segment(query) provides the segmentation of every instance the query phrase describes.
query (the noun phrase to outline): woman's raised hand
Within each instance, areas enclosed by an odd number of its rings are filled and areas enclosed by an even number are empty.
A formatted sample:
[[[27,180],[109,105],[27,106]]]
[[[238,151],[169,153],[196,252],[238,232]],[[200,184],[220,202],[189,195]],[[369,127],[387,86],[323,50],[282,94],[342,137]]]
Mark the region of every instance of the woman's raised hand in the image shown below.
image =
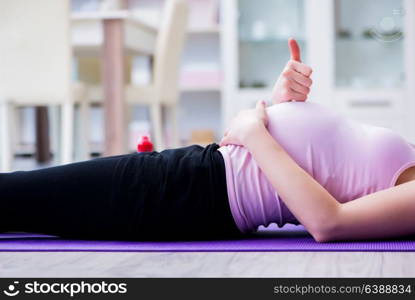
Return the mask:
[[[255,108],[240,111],[237,115],[232,121],[230,127],[226,131],[223,138],[220,142],[220,146],[225,146],[231,144],[237,145],[241,145],[245,146],[247,140],[252,136],[258,133],[258,131],[266,129],[268,123],[268,119],[266,111],[266,102],[262,101],[258,101]]]
[[[312,81],[310,77],[312,73],[312,69],[301,61],[300,49],[298,44],[295,39],[290,38],[288,41],[291,57],[273,88],[272,96],[272,100],[274,104],[290,101],[305,101],[310,91],[310,86],[312,85]]]

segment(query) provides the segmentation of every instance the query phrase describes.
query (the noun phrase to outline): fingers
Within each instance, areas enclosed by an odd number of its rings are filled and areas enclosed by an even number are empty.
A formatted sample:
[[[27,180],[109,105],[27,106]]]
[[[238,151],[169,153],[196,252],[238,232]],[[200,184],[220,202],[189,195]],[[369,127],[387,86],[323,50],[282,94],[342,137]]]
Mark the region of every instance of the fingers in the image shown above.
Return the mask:
[[[282,78],[281,78],[277,87],[278,102],[283,102],[291,100],[300,101],[305,101],[310,93],[310,88],[312,84],[312,79],[296,71],[292,68],[286,68],[282,74]]]
[[[301,62],[300,48],[296,40],[291,37],[288,41],[291,59],[288,63],[274,86],[272,94],[272,99],[273,103],[280,103],[292,100],[299,101],[305,101],[310,91],[310,86],[312,85],[312,81],[310,77],[312,73],[311,67]]]
[[[288,91],[289,98],[292,100],[297,101],[305,101],[307,98],[307,94],[300,93],[292,89]]]
[[[293,81],[289,84],[290,86],[290,87],[293,91],[301,94],[308,95],[310,91],[310,88],[304,85],[302,85],[296,82],[297,81]]]
[[[281,91],[281,96],[282,102],[293,100],[296,101],[304,101],[307,99],[308,95],[296,91],[289,87],[287,88],[283,88]]]
[[[290,51],[291,56],[291,60],[299,62],[301,62],[300,48],[296,40],[292,38],[291,37],[288,41],[288,43]]]
[[[305,101],[307,98],[310,91],[309,87],[294,80],[290,78],[286,78],[279,89],[279,98],[280,96],[282,102],[290,100],[301,101]],[[295,73],[297,72],[293,71],[291,71]],[[301,74],[296,73],[299,75]]]
[[[227,145],[226,141],[226,137],[223,137],[220,142],[219,145],[220,147],[225,146]]]
[[[256,103],[256,108],[257,114],[260,119],[263,123],[266,128],[268,125],[268,117],[266,111],[266,102],[263,100],[261,100]]]
[[[312,72],[312,68],[305,64],[297,61],[291,60],[287,63],[286,68],[288,69],[292,69],[299,73],[303,74],[303,75],[308,77],[311,76]]]
[[[257,101],[256,105],[256,109],[265,109],[266,105],[265,101],[264,100],[261,100]]]
[[[312,84],[312,82],[311,78],[308,77],[300,73],[299,73],[292,69],[286,69],[283,73],[284,78],[288,80],[292,80],[304,86],[309,88]]]
[[[236,141],[231,140],[233,139],[228,136],[224,136],[221,140],[219,144],[220,147],[229,145],[234,144],[238,144],[234,142]]]

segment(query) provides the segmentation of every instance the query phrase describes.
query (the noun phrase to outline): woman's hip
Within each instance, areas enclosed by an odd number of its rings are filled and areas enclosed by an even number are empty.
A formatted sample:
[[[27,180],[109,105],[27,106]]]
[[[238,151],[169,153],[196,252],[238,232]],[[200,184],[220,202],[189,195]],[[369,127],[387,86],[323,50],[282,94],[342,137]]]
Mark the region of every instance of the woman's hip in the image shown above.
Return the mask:
[[[125,198],[129,206],[136,207],[134,211],[126,212],[131,215],[125,219],[131,219],[132,227],[132,235],[142,238],[157,239],[202,239],[238,236],[239,231],[234,223],[228,202],[224,164],[221,154],[217,151],[218,145],[213,144],[203,147],[195,145],[186,147],[166,150],[159,153],[155,152],[146,154],[145,159],[132,163],[133,167],[129,170],[140,168],[135,178],[126,184],[129,191]],[[120,178],[127,178],[130,171],[126,170]]]

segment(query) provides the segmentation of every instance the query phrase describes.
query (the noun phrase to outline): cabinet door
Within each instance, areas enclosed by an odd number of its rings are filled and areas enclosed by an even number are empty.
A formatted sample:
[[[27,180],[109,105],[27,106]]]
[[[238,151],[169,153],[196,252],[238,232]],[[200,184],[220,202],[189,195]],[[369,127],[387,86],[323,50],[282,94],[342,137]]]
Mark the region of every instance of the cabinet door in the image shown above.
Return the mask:
[[[238,55],[239,59],[238,82],[239,88],[244,89],[250,88],[265,89],[271,89],[273,84],[289,58],[289,54],[287,46],[287,38],[292,37],[297,39],[303,51],[303,56],[306,50],[304,20],[304,0],[237,0],[238,18],[237,26],[238,36]]]
[[[404,61],[404,18],[405,12],[402,0],[335,0],[335,82],[336,88],[350,88],[357,89],[402,88],[405,82]]]
[[[405,0],[335,0],[334,7],[335,39],[334,87],[336,107],[349,116],[374,125],[379,125],[393,129],[403,135],[407,134],[406,118],[405,111],[407,107],[407,80],[405,54],[406,31],[405,24]]]

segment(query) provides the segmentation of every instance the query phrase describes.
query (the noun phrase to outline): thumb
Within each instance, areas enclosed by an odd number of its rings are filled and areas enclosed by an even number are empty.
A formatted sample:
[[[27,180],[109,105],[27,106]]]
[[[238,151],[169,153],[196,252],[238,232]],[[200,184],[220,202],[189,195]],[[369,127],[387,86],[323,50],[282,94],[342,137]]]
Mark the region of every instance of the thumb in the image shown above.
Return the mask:
[[[227,146],[229,143],[229,138],[226,136],[224,136],[221,140],[219,144],[220,147],[225,146]]]
[[[228,135],[229,131],[229,129],[224,132],[224,137]]]
[[[266,111],[266,102],[263,100],[261,100],[257,102],[256,106],[256,110],[257,112],[261,118],[263,122],[266,127],[268,126],[268,117]]]
[[[266,106],[266,104],[264,100],[259,100],[256,104],[256,109],[264,110]]]
[[[301,62],[300,49],[300,48],[296,40],[292,38],[291,37],[288,41],[289,49],[290,49],[291,59],[295,61]]]

